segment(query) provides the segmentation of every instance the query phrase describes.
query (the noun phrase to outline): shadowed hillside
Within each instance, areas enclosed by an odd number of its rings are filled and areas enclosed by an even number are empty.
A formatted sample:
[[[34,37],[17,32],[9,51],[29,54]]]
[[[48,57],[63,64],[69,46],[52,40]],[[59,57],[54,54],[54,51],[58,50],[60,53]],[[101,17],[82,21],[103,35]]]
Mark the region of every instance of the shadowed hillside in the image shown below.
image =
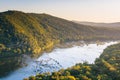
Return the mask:
[[[12,70],[16,69],[16,67],[20,67],[20,65],[22,62],[22,55],[25,54],[35,57],[41,54],[41,52],[51,50],[55,44],[73,41],[83,40],[86,41],[99,41],[97,40],[103,41],[112,40],[116,40],[120,39],[120,38],[118,35],[120,32],[119,30],[111,28],[98,28],[90,26],[86,26],[82,25],[69,21],[59,18],[46,14],[42,14],[26,13],[18,11],[9,11],[1,13],[0,14],[0,75],[5,73],[5,74]],[[13,64],[15,65],[10,65]]]

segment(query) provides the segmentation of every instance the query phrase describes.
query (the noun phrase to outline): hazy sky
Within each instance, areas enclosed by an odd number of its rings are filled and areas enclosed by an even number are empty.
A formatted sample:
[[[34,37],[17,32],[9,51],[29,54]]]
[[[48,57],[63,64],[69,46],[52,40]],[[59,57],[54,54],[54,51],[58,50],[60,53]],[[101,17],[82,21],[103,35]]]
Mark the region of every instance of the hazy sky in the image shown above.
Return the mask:
[[[26,12],[43,13],[51,14],[52,15],[63,18],[70,20],[84,21],[101,22],[120,22],[120,0],[0,0],[0,12],[1,12],[9,10],[17,10]]]

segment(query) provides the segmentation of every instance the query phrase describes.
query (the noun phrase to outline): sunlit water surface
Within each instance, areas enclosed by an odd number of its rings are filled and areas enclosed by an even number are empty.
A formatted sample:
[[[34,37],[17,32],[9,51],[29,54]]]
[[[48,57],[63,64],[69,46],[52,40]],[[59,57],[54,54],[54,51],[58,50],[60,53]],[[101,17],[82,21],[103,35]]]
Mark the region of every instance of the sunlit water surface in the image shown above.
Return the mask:
[[[51,72],[56,71],[62,68],[65,68],[70,67],[78,63],[82,63],[86,61],[89,63],[94,63],[95,59],[98,58],[105,48],[110,45],[117,43],[118,42],[111,42],[107,43],[106,41],[106,43],[102,45],[92,44],[80,46],[74,46],[70,48],[66,48],[62,49],[58,48],[54,49],[53,51],[49,53],[45,53],[37,59],[31,62],[29,62],[28,66],[21,68],[15,71],[8,76],[4,78],[0,79],[1,80],[22,80],[22,79],[31,75],[34,75],[38,73]]]

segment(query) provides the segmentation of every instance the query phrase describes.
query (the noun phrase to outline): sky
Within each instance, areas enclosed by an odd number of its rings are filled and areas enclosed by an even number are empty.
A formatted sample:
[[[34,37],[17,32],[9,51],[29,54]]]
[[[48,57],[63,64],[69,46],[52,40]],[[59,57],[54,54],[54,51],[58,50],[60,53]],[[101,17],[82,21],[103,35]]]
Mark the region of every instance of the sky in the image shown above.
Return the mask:
[[[0,12],[3,12],[9,10],[16,10],[25,12],[30,13],[44,13],[59,17],[69,20],[83,21],[100,22],[104,22],[108,23],[115,22],[120,22],[120,0],[0,0]]]

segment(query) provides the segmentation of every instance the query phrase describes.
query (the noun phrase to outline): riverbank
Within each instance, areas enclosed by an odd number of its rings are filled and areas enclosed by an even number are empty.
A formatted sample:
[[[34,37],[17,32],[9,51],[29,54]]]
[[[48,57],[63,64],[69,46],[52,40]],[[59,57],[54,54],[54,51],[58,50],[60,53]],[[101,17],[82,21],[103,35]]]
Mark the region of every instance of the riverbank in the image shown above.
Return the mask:
[[[19,77],[21,78],[17,79],[18,80],[23,80],[21,79],[27,77],[31,75],[35,75],[37,73],[42,72],[40,73],[49,72],[47,71],[51,72],[60,70],[62,68],[67,68],[72,66],[78,63],[82,63],[86,61],[92,61],[88,63],[94,63],[94,60],[99,57],[99,56],[106,47],[110,45],[114,44],[117,42],[112,42],[110,43],[106,42],[106,43],[102,45],[92,44],[81,46],[74,46],[70,48],[57,48],[53,50],[53,51],[49,53],[45,53],[41,56],[39,58],[32,62],[29,63],[28,66],[22,68],[15,71],[8,76],[4,78],[1,79],[4,80],[10,80],[15,79]],[[39,61],[36,63],[35,61]]]
[[[37,76],[29,76],[29,78],[24,78],[24,80],[29,80],[33,79],[35,80],[39,79],[46,80],[44,79],[51,80],[58,80],[56,79],[61,80],[119,80],[120,78],[120,60],[119,62],[120,58],[120,43],[112,45],[111,45],[104,49],[103,53],[101,54],[99,58],[96,59],[94,64],[90,64],[85,62],[86,63],[81,63],[77,64],[74,66],[70,67],[66,69],[62,69],[58,71],[54,72],[52,72],[52,74],[46,73],[40,74],[35,75]]]

